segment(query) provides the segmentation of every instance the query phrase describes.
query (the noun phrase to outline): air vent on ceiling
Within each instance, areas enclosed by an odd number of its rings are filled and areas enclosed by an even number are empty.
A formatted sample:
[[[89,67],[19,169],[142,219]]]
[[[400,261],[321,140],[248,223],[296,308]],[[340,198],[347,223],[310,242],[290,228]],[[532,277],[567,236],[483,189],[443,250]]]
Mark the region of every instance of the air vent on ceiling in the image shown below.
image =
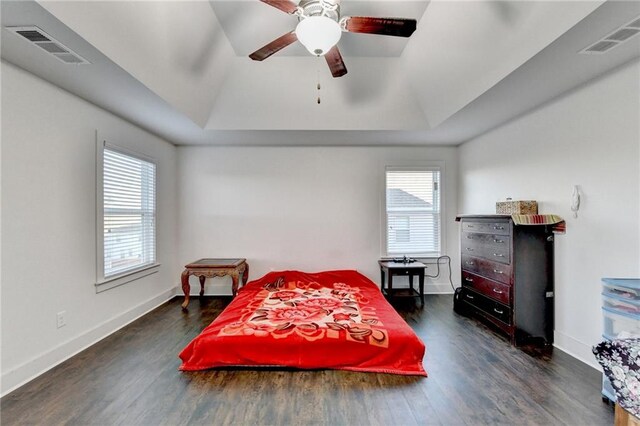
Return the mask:
[[[607,37],[607,40],[612,40],[620,42],[624,41],[640,32],[640,29],[628,28],[624,28],[617,31],[611,35]]]
[[[617,43],[613,41],[608,41],[604,40],[606,41],[600,41],[587,48],[584,53],[603,53],[616,46],[619,43]]]
[[[6,29],[25,39],[49,53],[57,59],[68,64],[89,64],[90,62],[74,52],[63,44],[53,38],[39,28],[34,26],[27,27],[6,27]]]
[[[594,43],[583,49],[578,53],[585,54],[603,54],[625,42],[640,33],[640,18],[636,17],[633,21],[618,28],[606,36]]]

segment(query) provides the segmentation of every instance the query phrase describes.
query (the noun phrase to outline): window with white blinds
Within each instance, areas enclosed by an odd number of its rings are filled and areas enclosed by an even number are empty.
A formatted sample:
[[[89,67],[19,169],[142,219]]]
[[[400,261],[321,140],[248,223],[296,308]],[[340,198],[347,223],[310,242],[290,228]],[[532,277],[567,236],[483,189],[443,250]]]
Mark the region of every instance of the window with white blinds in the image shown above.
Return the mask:
[[[441,250],[440,183],[440,170],[436,168],[412,168],[386,168],[386,250],[388,256],[424,256],[439,255]]]
[[[156,164],[105,146],[103,150],[102,163],[102,241],[103,279],[108,279],[147,267],[156,263]]]

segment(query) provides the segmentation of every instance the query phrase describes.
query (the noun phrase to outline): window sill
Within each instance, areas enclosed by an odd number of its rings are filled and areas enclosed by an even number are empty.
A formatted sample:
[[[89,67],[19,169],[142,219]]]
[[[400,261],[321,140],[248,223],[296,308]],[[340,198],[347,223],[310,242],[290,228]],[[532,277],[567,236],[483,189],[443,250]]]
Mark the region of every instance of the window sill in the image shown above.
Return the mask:
[[[100,293],[111,289],[145,277],[154,274],[158,272],[160,264],[156,264],[148,265],[139,269],[128,271],[122,274],[95,283],[96,293]]]

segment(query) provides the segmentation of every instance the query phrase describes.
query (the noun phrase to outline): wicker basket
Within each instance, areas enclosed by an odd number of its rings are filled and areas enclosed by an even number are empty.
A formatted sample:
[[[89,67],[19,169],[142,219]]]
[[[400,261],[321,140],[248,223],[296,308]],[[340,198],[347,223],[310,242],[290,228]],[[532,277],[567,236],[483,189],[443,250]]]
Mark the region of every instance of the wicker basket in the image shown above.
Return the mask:
[[[530,200],[518,200],[514,201],[509,199],[506,201],[496,202],[496,214],[538,214],[538,206],[536,201]]]

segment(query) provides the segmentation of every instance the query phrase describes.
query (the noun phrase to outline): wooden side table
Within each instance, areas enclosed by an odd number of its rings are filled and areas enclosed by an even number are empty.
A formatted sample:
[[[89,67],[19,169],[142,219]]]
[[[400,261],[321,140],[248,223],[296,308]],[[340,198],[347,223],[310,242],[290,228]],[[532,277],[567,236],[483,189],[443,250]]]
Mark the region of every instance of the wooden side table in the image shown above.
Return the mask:
[[[189,303],[190,295],[190,291],[189,276],[193,275],[199,278],[201,289],[199,295],[203,297],[204,291],[204,284],[206,278],[220,277],[228,275],[232,277],[232,293],[234,297],[237,292],[239,284],[239,278],[242,277],[242,285],[246,284],[249,272],[249,266],[244,258],[229,259],[213,258],[204,258],[191,263],[187,264],[181,276],[181,283],[185,298],[181,309],[186,310]]]
[[[394,297],[419,297],[424,308],[424,278],[427,265],[416,261],[410,263],[396,262],[385,260],[379,260],[381,276],[381,291],[385,296]],[[410,287],[408,288],[393,289],[393,276],[408,276]],[[419,284],[419,291],[414,290],[413,278],[416,274],[418,276]],[[388,276],[388,287],[385,289],[385,276]]]

